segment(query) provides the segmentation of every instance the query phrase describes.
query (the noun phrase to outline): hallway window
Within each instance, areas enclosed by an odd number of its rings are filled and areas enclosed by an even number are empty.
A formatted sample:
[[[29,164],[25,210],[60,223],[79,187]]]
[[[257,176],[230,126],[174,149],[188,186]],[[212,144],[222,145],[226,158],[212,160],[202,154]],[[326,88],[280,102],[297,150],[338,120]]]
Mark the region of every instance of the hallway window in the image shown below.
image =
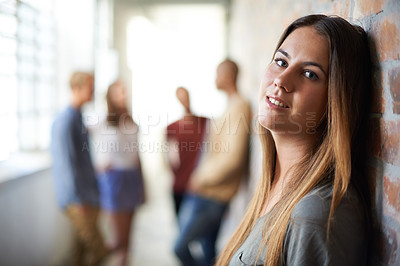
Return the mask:
[[[8,158],[13,152],[42,150],[48,147],[49,139],[49,129],[54,108],[53,103],[55,96],[55,81],[56,77],[55,68],[55,26],[51,13],[52,1],[12,1],[0,1],[0,121],[2,130],[0,132],[0,161]]]

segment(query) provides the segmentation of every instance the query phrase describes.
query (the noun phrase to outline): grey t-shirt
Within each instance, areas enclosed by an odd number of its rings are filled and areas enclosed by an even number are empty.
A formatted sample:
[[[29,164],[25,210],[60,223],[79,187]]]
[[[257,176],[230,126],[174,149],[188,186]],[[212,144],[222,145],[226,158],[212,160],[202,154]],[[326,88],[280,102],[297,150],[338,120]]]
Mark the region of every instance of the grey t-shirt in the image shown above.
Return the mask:
[[[329,236],[329,241],[326,240],[327,219],[329,215],[330,206],[332,195],[332,185],[325,185],[316,188],[309,192],[305,197],[301,199],[292,212],[285,236],[282,261],[284,265],[366,265],[367,261],[367,248],[364,219],[361,203],[355,191],[350,186],[348,191],[334,213]],[[263,222],[269,217],[264,216],[258,219],[254,227],[247,238],[233,256],[229,264],[230,266],[255,265],[264,265],[267,247],[263,247],[260,253]]]

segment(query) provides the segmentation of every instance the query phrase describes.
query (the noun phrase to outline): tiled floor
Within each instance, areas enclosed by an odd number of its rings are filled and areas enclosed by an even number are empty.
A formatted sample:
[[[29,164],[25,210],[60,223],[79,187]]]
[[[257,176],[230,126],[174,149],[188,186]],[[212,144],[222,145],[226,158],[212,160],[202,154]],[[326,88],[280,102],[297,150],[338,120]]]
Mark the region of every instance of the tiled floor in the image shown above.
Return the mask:
[[[148,179],[147,185],[148,195],[147,203],[138,211],[135,221],[133,233],[131,237],[131,265],[139,266],[142,265],[169,266],[179,265],[173,253],[173,244],[178,230],[175,215],[173,211],[173,206],[172,199],[170,195],[168,180],[169,176],[158,176],[156,181]]]

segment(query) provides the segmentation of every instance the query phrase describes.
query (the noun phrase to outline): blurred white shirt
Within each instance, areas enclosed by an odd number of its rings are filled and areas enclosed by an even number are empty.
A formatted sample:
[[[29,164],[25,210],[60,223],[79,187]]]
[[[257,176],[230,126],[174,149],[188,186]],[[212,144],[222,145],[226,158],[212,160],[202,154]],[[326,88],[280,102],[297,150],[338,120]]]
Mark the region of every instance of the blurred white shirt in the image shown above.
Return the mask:
[[[98,171],[103,171],[110,168],[117,169],[128,169],[137,168],[139,165],[139,156],[138,152],[140,149],[138,141],[138,134],[139,128],[134,122],[127,120],[118,127],[108,124],[105,119],[96,126],[91,127],[92,141],[91,153],[92,153],[94,164]]]

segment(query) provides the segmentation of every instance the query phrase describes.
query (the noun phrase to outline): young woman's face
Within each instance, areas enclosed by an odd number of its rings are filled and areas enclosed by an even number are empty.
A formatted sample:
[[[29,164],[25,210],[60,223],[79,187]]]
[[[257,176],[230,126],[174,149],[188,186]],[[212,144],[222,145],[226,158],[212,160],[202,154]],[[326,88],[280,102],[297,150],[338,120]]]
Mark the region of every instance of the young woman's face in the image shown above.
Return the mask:
[[[285,40],[277,51],[271,64],[267,67],[261,83],[259,102],[259,115],[258,119],[261,125],[275,133],[294,134],[312,134],[316,132],[316,128],[321,120],[325,112],[327,103],[327,98],[329,55],[329,45],[327,40],[316,32],[313,27],[301,27],[292,32]]]

